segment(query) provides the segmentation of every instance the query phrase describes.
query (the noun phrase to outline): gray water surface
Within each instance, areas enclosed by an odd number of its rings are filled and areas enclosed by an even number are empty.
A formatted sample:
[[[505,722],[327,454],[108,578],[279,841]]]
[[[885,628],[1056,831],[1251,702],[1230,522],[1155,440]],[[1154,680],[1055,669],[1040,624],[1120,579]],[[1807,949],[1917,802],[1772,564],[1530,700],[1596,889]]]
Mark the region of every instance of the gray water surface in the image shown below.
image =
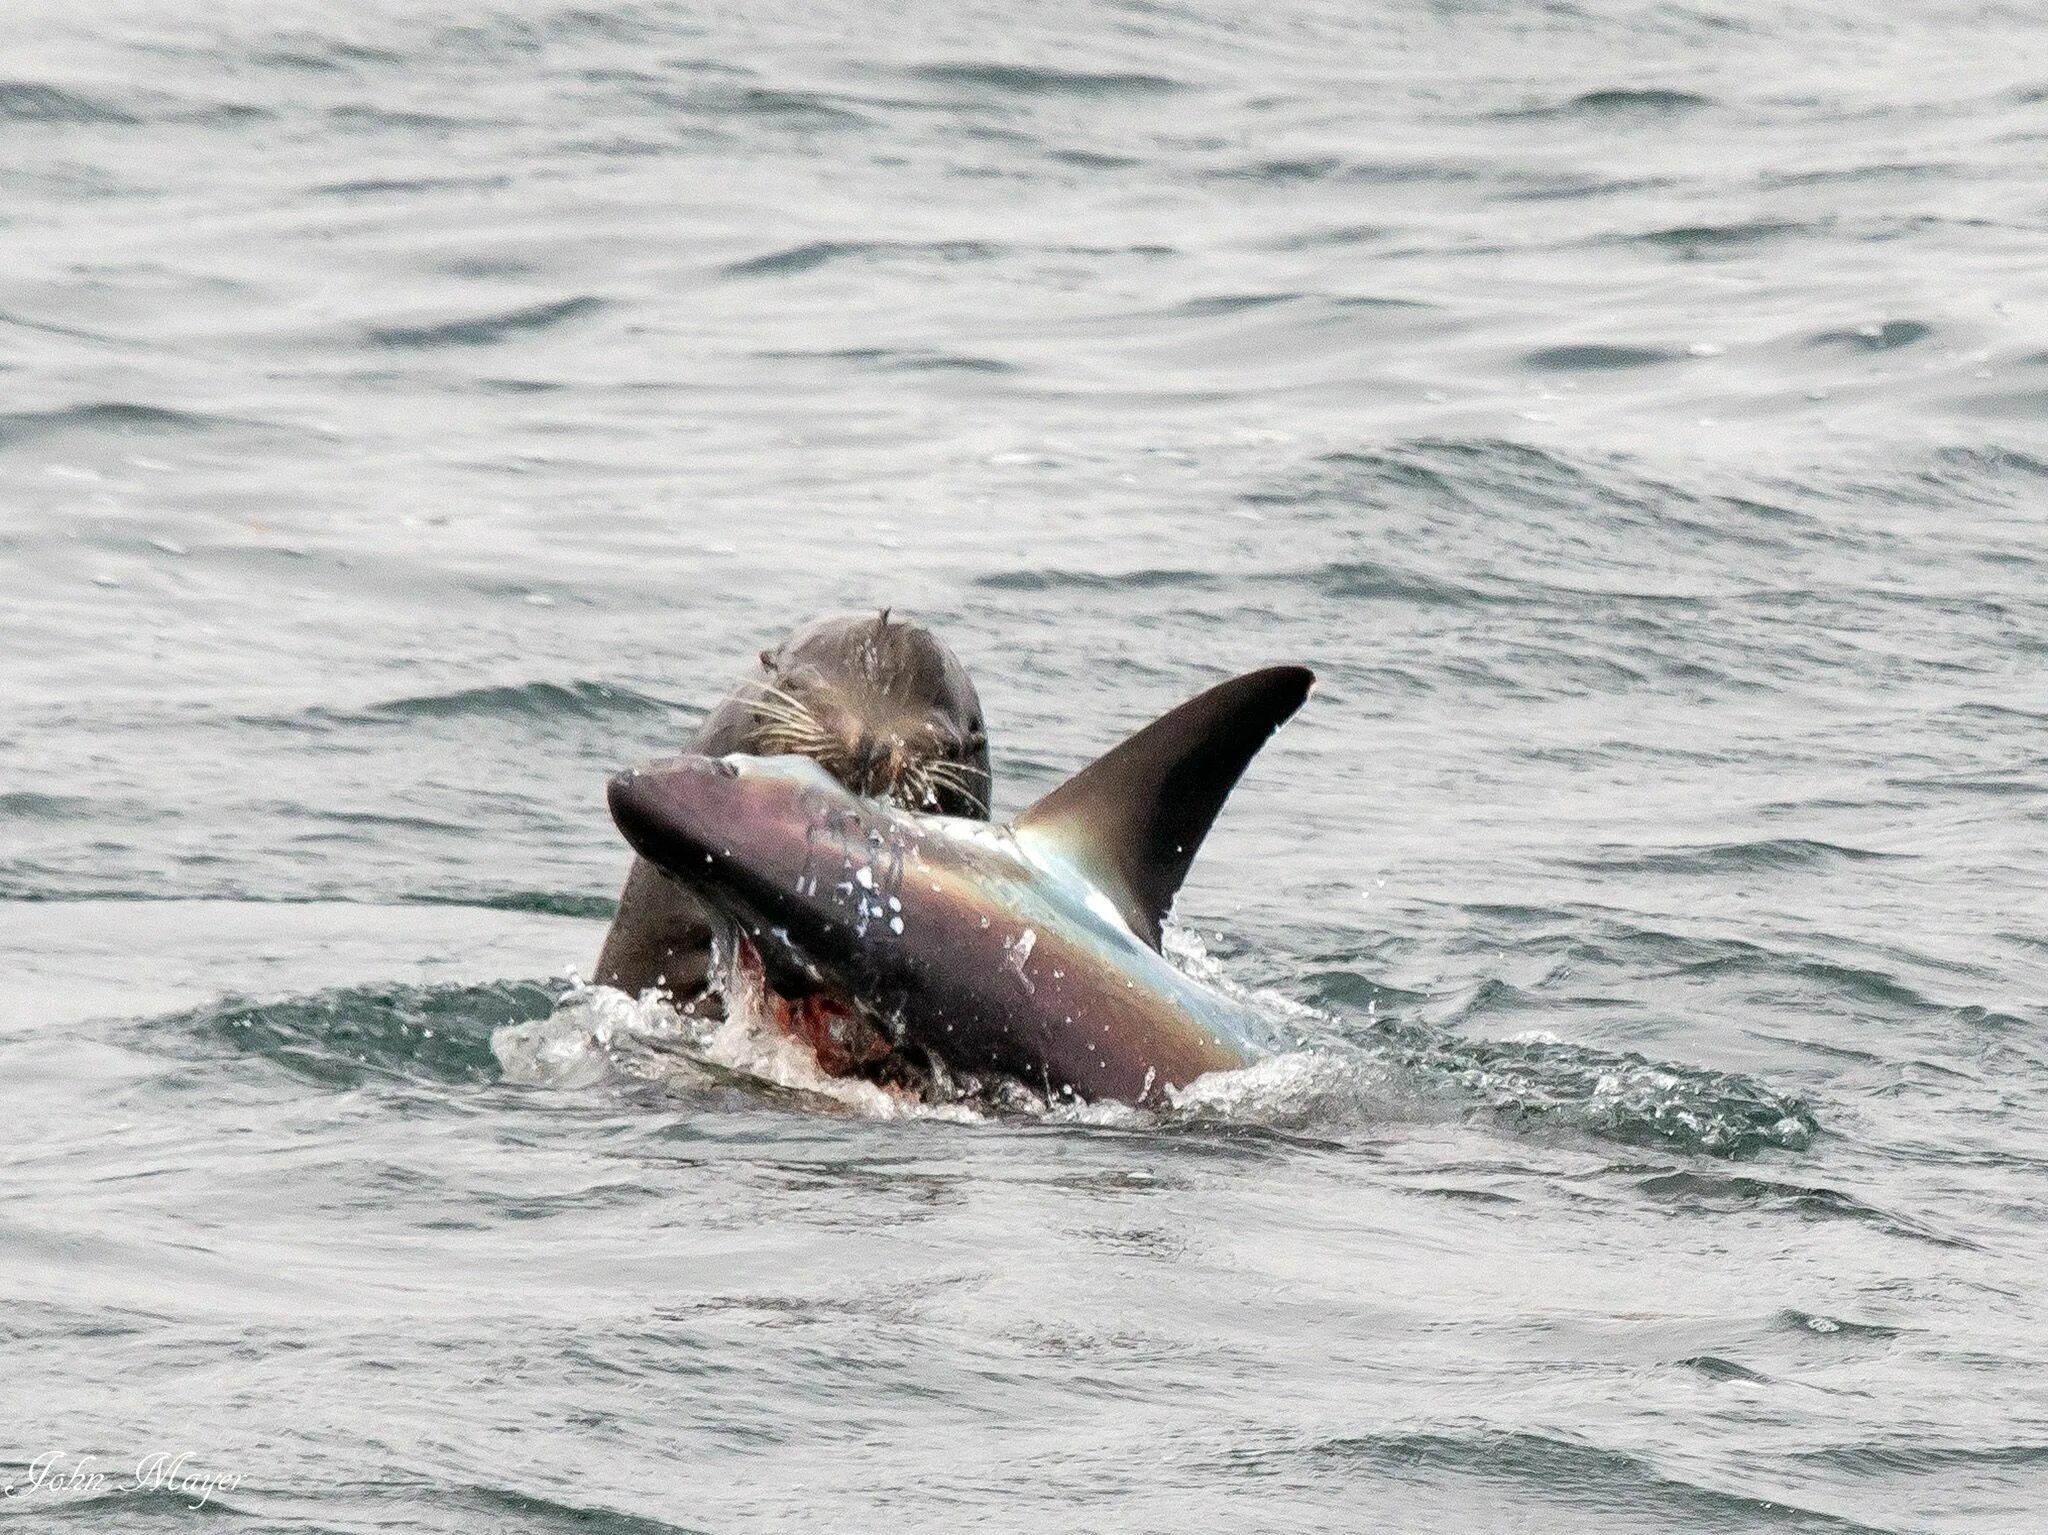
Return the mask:
[[[0,1187],[0,1519],[25,1530],[600,1531],[871,1529],[2028,1532],[2048,1505],[2048,515],[2048,23],[2003,4],[1080,4],[251,6],[15,4],[0,28],[0,1052],[9,1154]],[[888,603],[935,625],[981,683],[1006,813],[1200,686],[1278,659],[1316,666],[1319,693],[1246,776],[1182,895],[1176,953],[1259,1002],[1297,1047],[1162,1114],[914,1113],[768,1084],[726,1060],[629,1069],[564,973],[593,961],[626,859],[601,804],[606,773],[674,746],[763,646],[816,612]],[[576,1071],[508,1072],[505,1038],[586,1044]],[[144,1456],[184,1453],[215,1489],[131,1485]]]

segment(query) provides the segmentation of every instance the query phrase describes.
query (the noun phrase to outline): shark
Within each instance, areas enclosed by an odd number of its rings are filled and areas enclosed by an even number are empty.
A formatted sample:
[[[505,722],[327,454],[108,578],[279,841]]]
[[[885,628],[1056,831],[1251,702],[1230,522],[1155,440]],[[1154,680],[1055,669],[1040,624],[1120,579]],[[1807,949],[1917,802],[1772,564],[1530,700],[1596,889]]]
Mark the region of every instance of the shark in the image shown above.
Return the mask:
[[[781,998],[832,997],[897,1047],[937,1060],[956,1073],[1013,1077],[1055,1099],[1156,1105],[1203,1074],[1245,1067],[1271,1045],[1271,1032],[1255,1011],[1178,968],[1161,953],[1162,926],[1206,835],[1249,762],[1310,695],[1314,673],[1295,665],[1250,672],[1206,690],[1142,728],[1003,825],[920,812],[856,795],[806,757],[685,756],[619,773],[607,785],[609,812],[634,851],[708,905],[754,953],[768,984]]]

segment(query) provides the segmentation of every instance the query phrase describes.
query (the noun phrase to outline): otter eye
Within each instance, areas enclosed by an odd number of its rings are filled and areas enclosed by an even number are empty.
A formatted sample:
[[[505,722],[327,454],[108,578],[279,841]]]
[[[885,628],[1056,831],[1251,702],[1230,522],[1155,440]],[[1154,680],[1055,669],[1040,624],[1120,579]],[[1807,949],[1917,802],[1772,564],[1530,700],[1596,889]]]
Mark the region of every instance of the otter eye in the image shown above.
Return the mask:
[[[942,712],[934,710],[927,720],[927,729],[932,739],[940,749],[954,756],[964,755],[980,749],[986,743],[978,722],[971,724],[963,734]]]
[[[718,776],[725,778],[736,778],[740,776],[741,770],[737,762],[729,757],[725,757],[713,760],[712,769]]]

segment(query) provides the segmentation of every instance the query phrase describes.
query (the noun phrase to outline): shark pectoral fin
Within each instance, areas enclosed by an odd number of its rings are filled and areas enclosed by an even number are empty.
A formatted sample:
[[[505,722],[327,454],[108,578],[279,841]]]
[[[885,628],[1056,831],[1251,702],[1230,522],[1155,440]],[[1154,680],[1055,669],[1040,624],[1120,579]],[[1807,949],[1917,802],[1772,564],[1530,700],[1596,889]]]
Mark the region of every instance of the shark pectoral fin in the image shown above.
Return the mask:
[[[1315,680],[1312,671],[1285,665],[1252,672],[1208,690],[1156,720],[1063,783],[1017,818],[1013,827],[1019,838],[1042,843],[1089,880],[1119,909],[1132,931],[1157,950],[1161,924],[1210,826],[1249,761],[1306,698]]]

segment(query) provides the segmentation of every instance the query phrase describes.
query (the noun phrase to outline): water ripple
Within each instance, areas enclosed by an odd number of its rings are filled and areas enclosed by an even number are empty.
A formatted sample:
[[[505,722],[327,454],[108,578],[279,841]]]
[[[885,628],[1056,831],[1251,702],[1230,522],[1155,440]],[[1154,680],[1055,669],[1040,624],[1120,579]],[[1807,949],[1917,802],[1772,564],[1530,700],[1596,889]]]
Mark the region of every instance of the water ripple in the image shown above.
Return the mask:
[[[366,331],[368,340],[387,347],[410,349],[493,345],[519,334],[547,330],[606,309],[608,301],[592,295],[578,296],[428,325],[376,327]]]
[[[982,63],[948,63],[924,66],[910,72],[913,77],[938,84],[1014,95],[1088,97],[1152,95],[1183,89],[1180,83],[1159,75],[1131,72],[1097,72],[1066,70],[1049,67]]]
[[[100,124],[133,125],[141,120],[106,101],[47,84],[30,81],[0,81],[0,120],[27,123]]]
[[[0,414],[0,447],[13,446],[45,437],[72,433],[128,435],[204,432],[239,423],[223,417],[144,404],[116,401],[72,406],[61,409]]]

